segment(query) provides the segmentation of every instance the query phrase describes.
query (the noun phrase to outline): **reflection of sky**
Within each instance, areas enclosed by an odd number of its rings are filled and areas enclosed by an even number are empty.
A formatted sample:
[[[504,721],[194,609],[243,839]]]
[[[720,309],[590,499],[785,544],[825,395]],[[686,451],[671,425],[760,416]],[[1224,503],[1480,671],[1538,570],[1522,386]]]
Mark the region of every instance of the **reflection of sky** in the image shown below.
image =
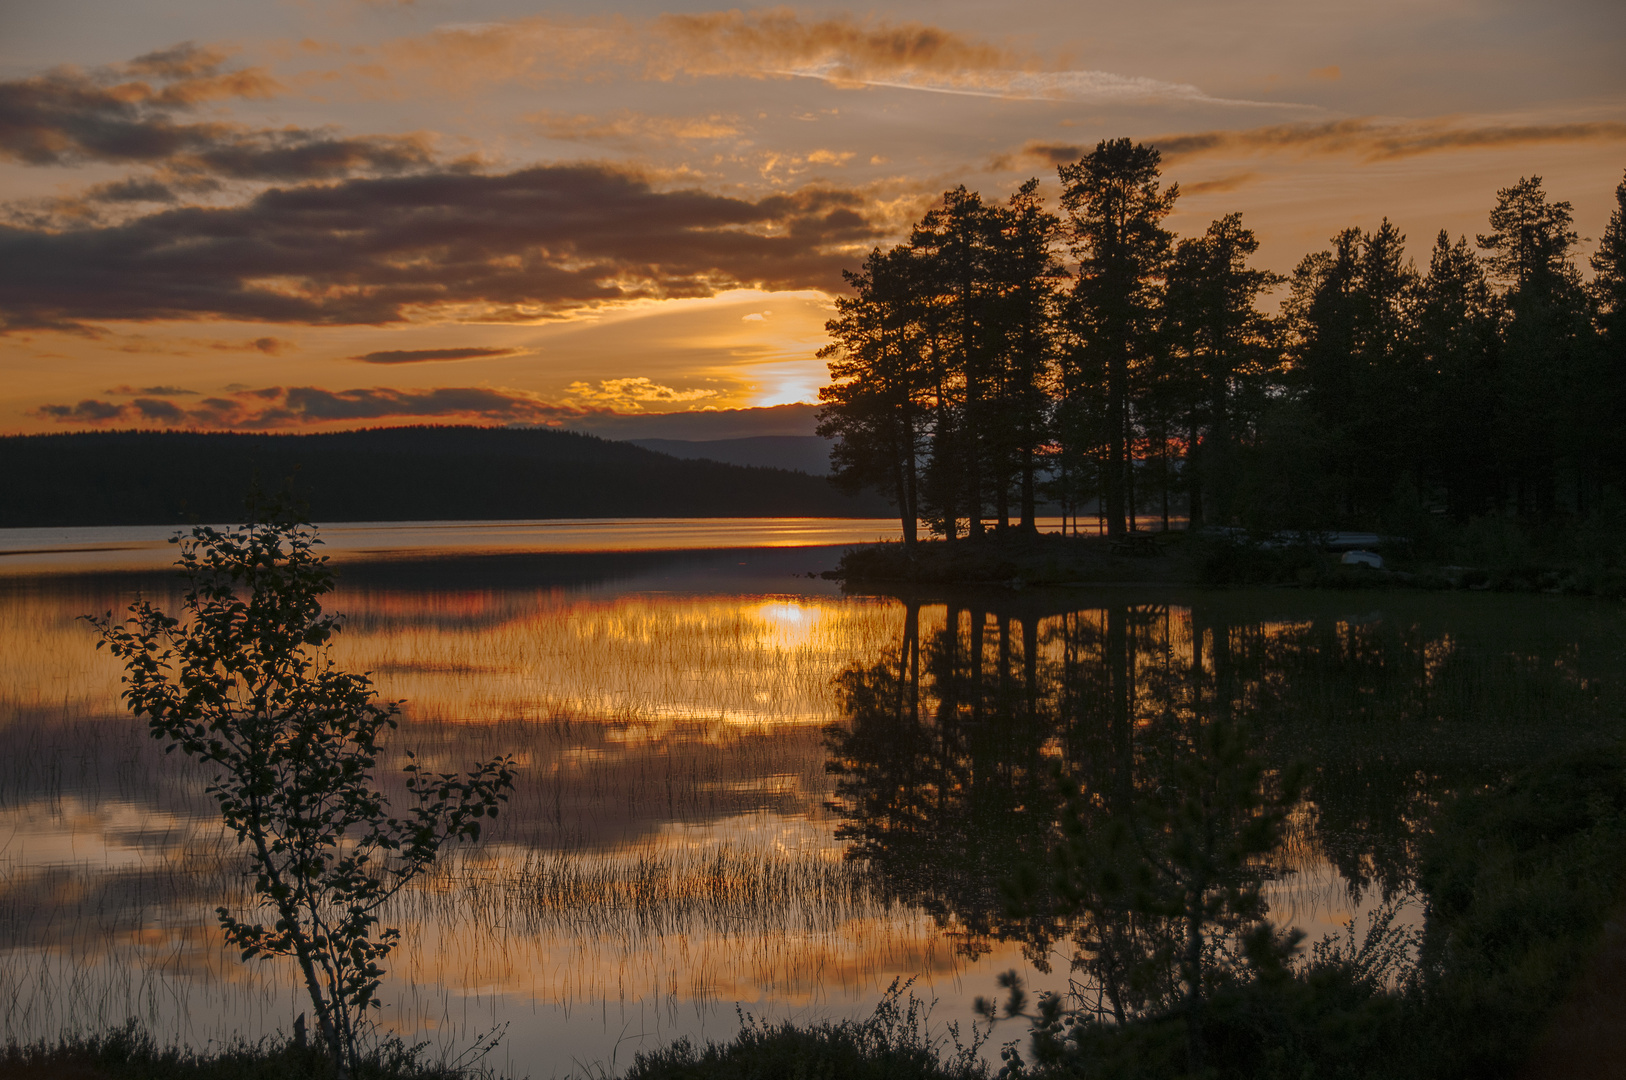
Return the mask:
[[[566,519],[527,521],[479,521],[322,524],[322,552],[337,562],[413,557],[568,552],[663,551],[809,546],[862,543],[897,538],[900,526],[890,519],[769,518],[753,519],[719,518],[651,519]],[[170,541],[178,529],[167,526],[0,528],[0,574],[71,573],[164,569],[173,564],[178,551]]]
[[[341,586],[333,605],[349,616],[335,655],[341,666],[374,672],[382,697],[406,699],[399,739],[433,769],[512,752],[523,765],[513,799],[479,848],[462,850],[389,914],[409,943],[392,961],[384,1025],[452,1044],[508,1019],[515,1071],[545,1075],[576,1057],[597,1062],[680,1034],[732,1035],[736,1000],[767,1016],[845,1016],[868,1008],[894,976],[920,976],[917,992],[941,999],[940,1018],[968,1022],[972,997],[992,993],[995,973],[1024,963],[1013,945],[971,961],[923,914],[882,897],[862,868],[838,859],[822,726],[839,718],[831,677],[855,660],[870,664],[899,642],[905,612],[896,600],[838,596],[826,582],[791,577],[830,553],[794,549],[638,565],[635,573],[569,585],[501,584],[493,569],[473,587],[364,582]],[[132,1014],[194,1041],[285,1026],[299,1002],[287,971],[275,965],[240,966],[220,946],[211,908],[243,892],[232,843],[220,835],[198,771],[169,755],[117,707],[118,669],[76,615],[121,606],[132,586],[115,578],[23,576],[0,591],[0,999],[18,994],[4,1021],[9,1035],[52,1033],[65,1021],[117,1022]],[[1502,598],[1427,601],[1386,597],[1384,613],[1352,620],[1338,601],[1240,598],[1236,631],[1293,639],[1319,624],[1329,630],[1334,664],[1375,646],[1359,634],[1393,621],[1426,644],[1424,680],[1442,679],[1499,613],[1523,635],[1513,657],[1561,657],[1585,672],[1597,658],[1574,644],[1572,611]],[[1295,832],[1294,874],[1269,888],[1273,912],[1318,938],[1365,909],[1307,839],[1309,827]],[[1193,609],[1163,604],[1140,609],[1136,669],[1146,691],[1134,715],[1149,718],[1161,707],[1151,691],[1160,670],[1189,664],[1195,641]],[[1080,597],[1073,614],[1046,617],[1037,636],[1045,665],[1063,660],[1062,619],[1086,645],[1107,632],[1103,604]],[[946,608],[929,604],[920,613],[923,639],[946,626]],[[986,623],[984,661],[997,664],[999,635]],[[177,596],[159,589],[153,598],[173,610]]]

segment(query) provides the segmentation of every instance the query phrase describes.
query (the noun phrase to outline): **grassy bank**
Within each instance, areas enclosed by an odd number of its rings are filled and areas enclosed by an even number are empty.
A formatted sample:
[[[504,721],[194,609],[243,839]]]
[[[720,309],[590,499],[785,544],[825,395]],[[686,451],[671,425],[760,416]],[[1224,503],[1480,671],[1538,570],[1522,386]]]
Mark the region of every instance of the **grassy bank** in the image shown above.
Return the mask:
[[[0,1051],[0,1076],[12,1080],[335,1080],[337,1074],[330,1059],[318,1049],[282,1036],[239,1044],[218,1050],[200,1051],[174,1046],[161,1046],[133,1020],[113,1031],[101,1034],[65,1036],[54,1043],[8,1044]],[[391,1039],[372,1053],[359,1071],[352,1074],[354,1080],[463,1080],[474,1077],[473,1071],[426,1061],[418,1050]]]
[[[1384,568],[1342,564],[1340,554],[1324,551],[1313,540],[1284,537],[1254,538],[1236,533],[1150,533],[1133,554],[1103,537],[991,533],[980,539],[919,541],[911,550],[900,542],[870,544],[848,552],[830,576],[851,585],[988,585],[1014,587],[1136,583],[1212,587],[1393,588],[1558,593],[1616,598],[1626,597],[1626,527],[1598,520],[1549,530],[1530,530],[1497,518],[1457,526],[1440,525],[1420,538],[1377,544]]]

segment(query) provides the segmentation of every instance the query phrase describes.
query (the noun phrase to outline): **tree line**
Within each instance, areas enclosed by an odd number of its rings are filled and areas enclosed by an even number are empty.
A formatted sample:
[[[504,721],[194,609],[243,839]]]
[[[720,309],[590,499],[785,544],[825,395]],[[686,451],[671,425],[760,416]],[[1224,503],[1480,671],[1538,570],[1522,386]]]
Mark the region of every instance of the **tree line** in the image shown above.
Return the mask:
[[[1494,513],[1536,518],[1588,513],[1626,477],[1626,182],[1591,263],[1591,282],[1580,271],[1571,203],[1551,199],[1535,176],[1500,190],[1485,234],[1454,239],[1442,229],[1422,270],[1406,255],[1404,235],[1385,218],[1374,231],[1345,228],[1286,277],[1250,264],[1260,244],[1236,212],[1213,221],[1201,236],[1179,238],[1164,225],[1180,194],[1177,183],[1163,187],[1158,149],[1123,138],[1102,142],[1077,163],[1059,166],[1060,212],[1048,209],[1033,178],[1001,204],[960,186],[945,193],[899,245],[869,254],[827,325],[830,384],[823,389],[820,434],[835,440],[831,468],[839,486],[883,493],[897,509],[908,545],[922,524],[948,540],[1012,527],[1034,532],[1040,503],[1060,504],[1066,516],[1093,502],[1109,536],[1133,530],[1143,518],[1261,529],[1376,527],[1400,504],[1466,519]],[[1263,301],[1286,288],[1278,314],[1263,311]]]
[[[297,485],[314,518],[324,521],[503,520],[588,517],[787,516],[869,517],[887,514],[886,502],[870,492],[855,498],[833,489],[823,478],[792,471],[676,458],[636,446],[565,430],[452,426],[390,428],[288,435],[177,431],[114,431],[0,437],[0,527],[131,525],[233,520],[242,513],[242,498],[256,478],[268,485],[297,473]]]

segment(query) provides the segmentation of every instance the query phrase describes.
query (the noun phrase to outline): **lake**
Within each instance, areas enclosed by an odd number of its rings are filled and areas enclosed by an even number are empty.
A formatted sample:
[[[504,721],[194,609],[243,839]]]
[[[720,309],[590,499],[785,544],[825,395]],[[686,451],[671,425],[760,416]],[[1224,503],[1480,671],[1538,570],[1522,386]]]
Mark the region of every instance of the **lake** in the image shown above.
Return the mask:
[[[523,767],[512,802],[479,846],[459,849],[388,913],[407,943],[391,960],[380,1024],[456,1056],[484,1032],[505,1032],[489,1065],[537,1078],[629,1064],[634,1053],[683,1035],[728,1039],[738,1013],[802,1019],[866,1015],[896,978],[968,1033],[974,1000],[1014,967],[1039,989],[1069,987],[1070,925],[1011,912],[1001,885],[1047,859],[1062,796],[1056,778],[1085,776],[1109,762],[1145,784],[1217,709],[1247,720],[1252,752],[1274,773],[1300,764],[1308,779],[1277,877],[1267,890],[1273,920],[1321,937],[1387,903],[1420,922],[1414,884],[1419,846],[1440,803],[1558,750],[1618,740],[1626,691],[1626,619],[1618,606],[1553,597],[1407,593],[1199,592],[1135,589],[848,596],[819,576],[850,543],[896,534],[889,522],[643,522],[350,524],[322,529],[340,569],[338,663],[374,673],[381,697],[406,701],[392,750],[414,749],[437,770],[508,752]],[[118,704],[119,670],[78,615],[119,609],[139,591],[178,611],[164,530],[15,530],[0,536],[0,993],[6,1037],[31,1038],[139,1018],[160,1036],[197,1044],[288,1029],[302,994],[281,962],[243,964],[223,948],[212,909],[246,896],[235,846],[217,825],[201,772],[162,750]],[[1025,1035],[1003,1022],[992,1044]]]

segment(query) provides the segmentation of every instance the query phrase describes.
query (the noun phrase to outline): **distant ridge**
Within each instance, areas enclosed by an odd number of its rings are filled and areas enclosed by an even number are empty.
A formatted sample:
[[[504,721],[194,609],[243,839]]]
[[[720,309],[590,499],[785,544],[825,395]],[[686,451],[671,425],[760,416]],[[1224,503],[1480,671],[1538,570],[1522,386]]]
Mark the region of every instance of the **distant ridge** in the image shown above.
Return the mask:
[[[620,413],[596,412],[563,421],[565,428],[618,440],[667,439],[689,441],[704,441],[774,436],[815,436],[821,405],[799,403],[774,406],[719,410],[706,409],[666,413]]]
[[[629,443],[657,452],[684,459],[706,459],[730,464],[796,470],[818,476],[829,475],[829,462],[833,441],[815,435],[805,436],[786,435],[700,440],[653,438],[626,439]]]
[[[235,521],[241,517],[244,496],[256,474],[263,487],[274,488],[297,470],[296,488],[308,501],[312,520],[371,521],[604,517],[889,516],[892,509],[878,497],[846,497],[821,478],[784,470],[744,467],[707,460],[682,460],[623,442],[556,430],[459,427],[404,427],[302,435],[126,431],[0,437],[0,527],[113,525]]]

